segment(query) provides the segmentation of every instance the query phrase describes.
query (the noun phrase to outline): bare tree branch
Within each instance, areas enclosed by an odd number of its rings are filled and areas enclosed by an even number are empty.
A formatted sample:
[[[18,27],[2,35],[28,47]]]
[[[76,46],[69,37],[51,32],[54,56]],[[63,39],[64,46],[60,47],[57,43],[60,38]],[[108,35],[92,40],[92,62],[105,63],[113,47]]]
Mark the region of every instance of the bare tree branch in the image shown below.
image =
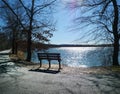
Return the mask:
[[[2,1],[11,11],[15,16],[19,22],[23,29],[25,29],[25,28],[21,22],[21,21],[18,16],[10,6],[6,1],[7,0],[2,0]]]
[[[30,18],[30,13],[29,15],[30,11],[26,6],[25,8],[25,6],[22,1],[23,0],[19,0],[19,1],[25,10],[29,18]]]

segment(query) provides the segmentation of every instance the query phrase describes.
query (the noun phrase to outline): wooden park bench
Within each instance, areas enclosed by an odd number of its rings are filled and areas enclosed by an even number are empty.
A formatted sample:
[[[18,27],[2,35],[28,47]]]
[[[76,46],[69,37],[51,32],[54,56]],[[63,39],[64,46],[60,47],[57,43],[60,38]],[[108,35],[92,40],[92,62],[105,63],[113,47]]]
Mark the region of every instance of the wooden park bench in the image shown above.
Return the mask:
[[[49,69],[51,66],[51,62],[49,61],[53,60],[57,60],[59,63],[59,69],[61,69],[61,62],[60,53],[38,53],[38,58],[40,61],[40,67],[42,67],[42,60],[48,60],[49,64]]]

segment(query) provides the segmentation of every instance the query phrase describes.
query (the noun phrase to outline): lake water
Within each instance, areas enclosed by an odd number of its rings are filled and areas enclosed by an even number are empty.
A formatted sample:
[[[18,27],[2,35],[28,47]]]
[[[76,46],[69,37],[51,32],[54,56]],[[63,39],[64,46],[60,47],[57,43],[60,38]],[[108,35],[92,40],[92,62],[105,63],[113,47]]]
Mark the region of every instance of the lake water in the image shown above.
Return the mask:
[[[61,63],[67,66],[76,67],[86,67],[101,66],[108,66],[112,65],[112,52],[113,48],[111,47],[60,47],[58,48],[51,48],[47,50],[41,51],[39,52],[47,52],[60,53],[61,55],[62,60]],[[39,63],[39,61],[37,57],[37,52],[38,52],[37,50],[33,52],[32,57],[32,61],[38,63]],[[59,62],[55,61],[51,61],[52,63],[56,64]],[[48,61],[43,60],[43,63],[48,63]],[[119,60],[120,62],[120,57]]]

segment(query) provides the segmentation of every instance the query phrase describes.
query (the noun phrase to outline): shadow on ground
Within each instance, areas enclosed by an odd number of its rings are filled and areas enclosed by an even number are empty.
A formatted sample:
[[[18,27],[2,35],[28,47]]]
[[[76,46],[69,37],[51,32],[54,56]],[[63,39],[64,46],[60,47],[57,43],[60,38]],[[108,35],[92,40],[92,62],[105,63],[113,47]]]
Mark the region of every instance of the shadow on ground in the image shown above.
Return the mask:
[[[60,72],[60,70],[54,70],[46,69],[42,69],[36,68],[38,69],[31,69],[28,71],[37,72],[48,73],[52,74],[56,74]]]
[[[9,72],[13,70],[14,68],[15,70],[16,65],[12,62],[9,60],[10,61],[6,61],[0,62],[0,74]]]

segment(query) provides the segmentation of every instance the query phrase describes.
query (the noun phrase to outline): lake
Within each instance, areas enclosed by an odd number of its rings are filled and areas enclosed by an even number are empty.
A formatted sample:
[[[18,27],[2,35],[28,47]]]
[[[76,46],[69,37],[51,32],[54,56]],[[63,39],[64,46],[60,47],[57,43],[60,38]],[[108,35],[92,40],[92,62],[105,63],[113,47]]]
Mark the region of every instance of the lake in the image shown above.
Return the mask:
[[[39,61],[37,57],[37,52],[47,52],[60,53],[61,55],[62,61],[61,61],[63,65],[74,67],[86,67],[101,66],[108,66],[112,65],[112,52],[113,48],[111,47],[60,47],[56,48],[51,48],[47,50],[39,51],[35,50],[34,52],[33,50],[32,58],[32,62],[40,63],[39,62]],[[59,62],[55,61],[51,61],[52,63],[56,64]],[[48,61],[43,60],[43,63],[48,63]],[[119,60],[120,62],[120,57]]]

